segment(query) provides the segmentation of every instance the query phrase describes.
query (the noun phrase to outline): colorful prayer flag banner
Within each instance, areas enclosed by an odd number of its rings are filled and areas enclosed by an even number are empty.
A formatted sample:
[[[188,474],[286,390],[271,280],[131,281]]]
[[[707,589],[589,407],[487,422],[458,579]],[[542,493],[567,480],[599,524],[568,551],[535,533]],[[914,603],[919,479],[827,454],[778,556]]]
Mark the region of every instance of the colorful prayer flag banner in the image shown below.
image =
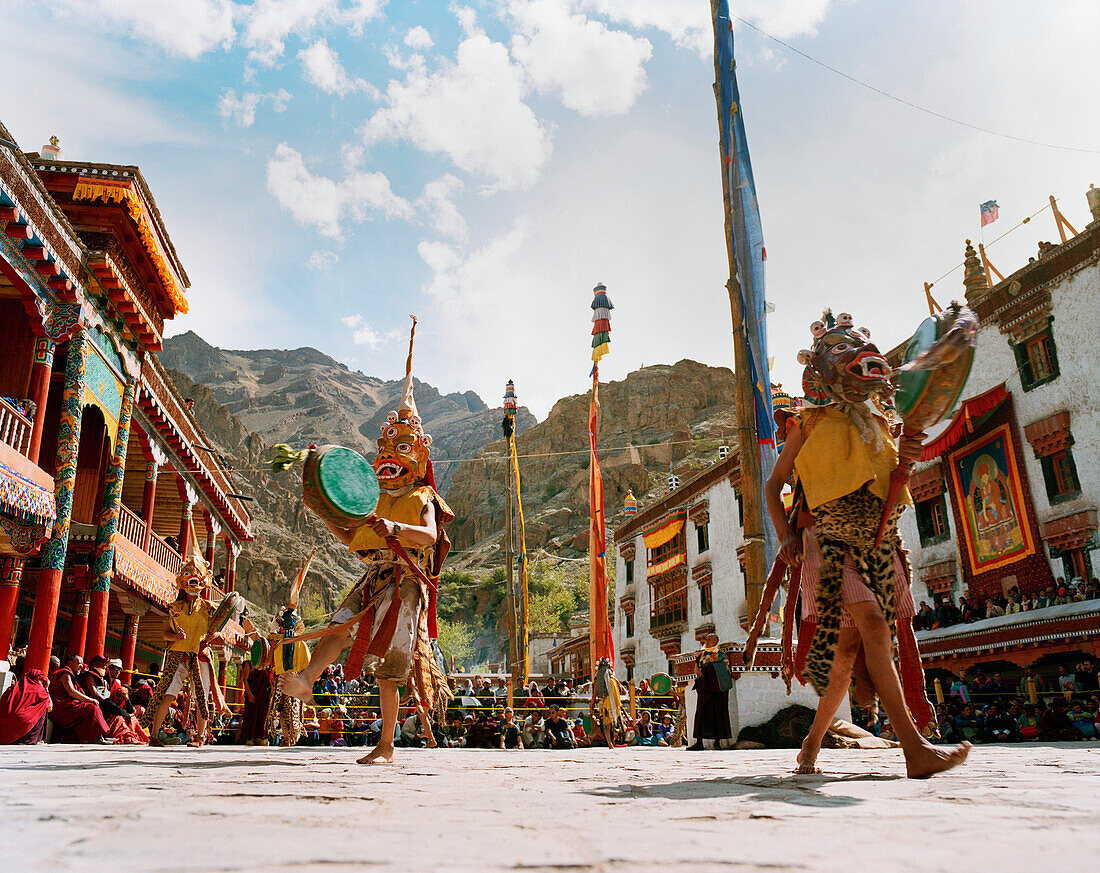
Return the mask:
[[[981,228],[997,220],[999,216],[999,207],[997,201],[991,200],[980,204]]]
[[[758,442],[774,447],[774,424],[771,407],[765,312],[765,271],[766,253],[736,73],[733,31],[727,0],[718,0],[715,51],[719,74],[721,143],[731,200],[733,241],[748,344],[755,402],[755,417]]]

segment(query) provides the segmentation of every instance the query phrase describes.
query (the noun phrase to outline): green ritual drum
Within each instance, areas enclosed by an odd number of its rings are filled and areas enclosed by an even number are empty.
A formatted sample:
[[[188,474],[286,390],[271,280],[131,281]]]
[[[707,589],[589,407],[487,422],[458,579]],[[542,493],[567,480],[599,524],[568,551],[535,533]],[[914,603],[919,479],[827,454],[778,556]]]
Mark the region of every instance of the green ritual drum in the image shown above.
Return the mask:
[[[666,695],[671,691],[672,685],[672,679],[670,675],[666,673],[655,673],[650,680],[650,687],[653,692],[658,695]]]
[[[265,639],[261,637],[253,642],[250,651],[249,661],[253,667],[258,667],[264,662],[271,647],[269,642]]]
[[[379,496],[378,480],[370,463],[359,453],[341,446],[327,445],[319,448],[311,448],[305,460],[302,477],[303,497],[306,504],[323,519],[341,528],[357,527],[374,512]]]
[[[968,308],[954,304],[947,309],[923,321],[908,343],[898,375],[895,402],[898,413],[910,431],[922,431],[936,424],[954,408],[964,388],[973,362],[978,322],[976,314]]]
[[[211,618],[208,633],[212,635],[218,633],[223,630],[230,620],[242,610],[245,604],[242,596],[234,592],[230,592],[225,595]]]

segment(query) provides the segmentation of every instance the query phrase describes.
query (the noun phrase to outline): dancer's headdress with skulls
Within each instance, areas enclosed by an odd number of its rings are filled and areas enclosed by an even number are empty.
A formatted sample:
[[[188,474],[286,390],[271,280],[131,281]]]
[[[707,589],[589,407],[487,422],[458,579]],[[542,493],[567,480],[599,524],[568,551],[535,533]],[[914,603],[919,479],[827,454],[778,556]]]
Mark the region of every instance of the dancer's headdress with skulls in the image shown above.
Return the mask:
[[[195,595],[200,595],[205,587],[212,580],[211,574],[204,560],[196,556],[192,556],[181,568],[176,578],[177,589]]]
[[[417,319],[411,315],[413,321],[407,360],[405,380],[398,410],[389,412],[377,442],[378,451],[373,464],[381,488],[388,491],[401,489],[423,481],[434,488],[434,479],[430,457],[431,436],[424,433],[413,392],[412,355]]]
[[[818,406],[834,403],[861,403],[872,396],[891,406],[895,388],[892,381],[893,371],[887,360],[870,340],[871,333],[866,327],[854,328],[851,314],[843,312],[835,318],[827,308],[820,319],[809,327],[813,338],[812,348],[799,351],[798,360],[806,367],[802,378],[806,404]]]

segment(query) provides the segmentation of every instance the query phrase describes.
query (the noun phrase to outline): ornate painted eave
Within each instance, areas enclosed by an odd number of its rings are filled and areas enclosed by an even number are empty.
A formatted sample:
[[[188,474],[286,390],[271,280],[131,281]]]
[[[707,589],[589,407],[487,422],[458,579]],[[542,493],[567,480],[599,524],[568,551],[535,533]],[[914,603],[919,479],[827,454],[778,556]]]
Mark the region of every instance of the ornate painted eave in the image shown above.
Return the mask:
[[[188,311],[185,294],[189,283],[151,194],[137,167],[47,159],[32,152],[28,156],[46,186],[75,224],[80,225],[91,216],[97,217],[89,224],[102,225],[102,215],[125,215],[124,222],[132,229],[141,258],[148,266],[146,274],[150,285],[156,287],[164,302],[167,318]],[[121,232],[123,225],[116,220],[116,230]]]
[[[146,358],[141,377],[142,384],[137,396],[137,404],[148,423],[152,425],[168,445],[180,472],[187,472],[192,476],[217,513],[227,521],[229,527],[237,537],[243,540],[252,540],[249,515],[239,500],[228,496],[233,490],[229,480],[214,458],[207,460],[201,456],[195,446],[203,444],[193,421],[183,405],[158,359],[154,355]]]

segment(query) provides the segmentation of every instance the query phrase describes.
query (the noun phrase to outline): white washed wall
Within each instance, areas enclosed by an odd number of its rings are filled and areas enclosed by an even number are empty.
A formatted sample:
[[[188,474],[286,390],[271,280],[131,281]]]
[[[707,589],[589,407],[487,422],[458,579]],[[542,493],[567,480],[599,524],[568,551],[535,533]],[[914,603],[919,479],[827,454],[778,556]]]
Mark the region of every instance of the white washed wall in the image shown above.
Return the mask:
[[[995,324],[983,324],[979,330],[974,367],[964,393],[966,399],[976,396],[1003,382],[1012,396],[1018,425],[1017,435],[1040,529],[1044,522],[1088,508],[1100,507],[1100,308],[1100,266],[1095,259],[1055,279],[1051,285],[1053,323],[1052,330],[1061,374],[1054,380],[1025,393],[1011,345]],[[1074,440],[1072,450],[1082,490],[1080,497],[1051,506],[1047,499],[1041,465],[1022,433],[1025,426],[1066,410],[1070,411],[1070,430]],[[954,515],[948,511],[951,540],[926,548],[921,547],[913,510],[905,512],[899,526],[905,544],[910,550],[915,579],[913,590],[918,606],[921,599],[932,602],[924,585],[919,580],[919,569],[955,557],[960,568],[953,590],[956,599],[961,593],[961,557],[958,552]],[[1090,556],[1095,572],[1100,572],[1100,552],[1094,550]],[[1055,577],[1064,575],[1061,559],[1050,564]],[[931,463],[918,464],[918,470],[930,467]]]

